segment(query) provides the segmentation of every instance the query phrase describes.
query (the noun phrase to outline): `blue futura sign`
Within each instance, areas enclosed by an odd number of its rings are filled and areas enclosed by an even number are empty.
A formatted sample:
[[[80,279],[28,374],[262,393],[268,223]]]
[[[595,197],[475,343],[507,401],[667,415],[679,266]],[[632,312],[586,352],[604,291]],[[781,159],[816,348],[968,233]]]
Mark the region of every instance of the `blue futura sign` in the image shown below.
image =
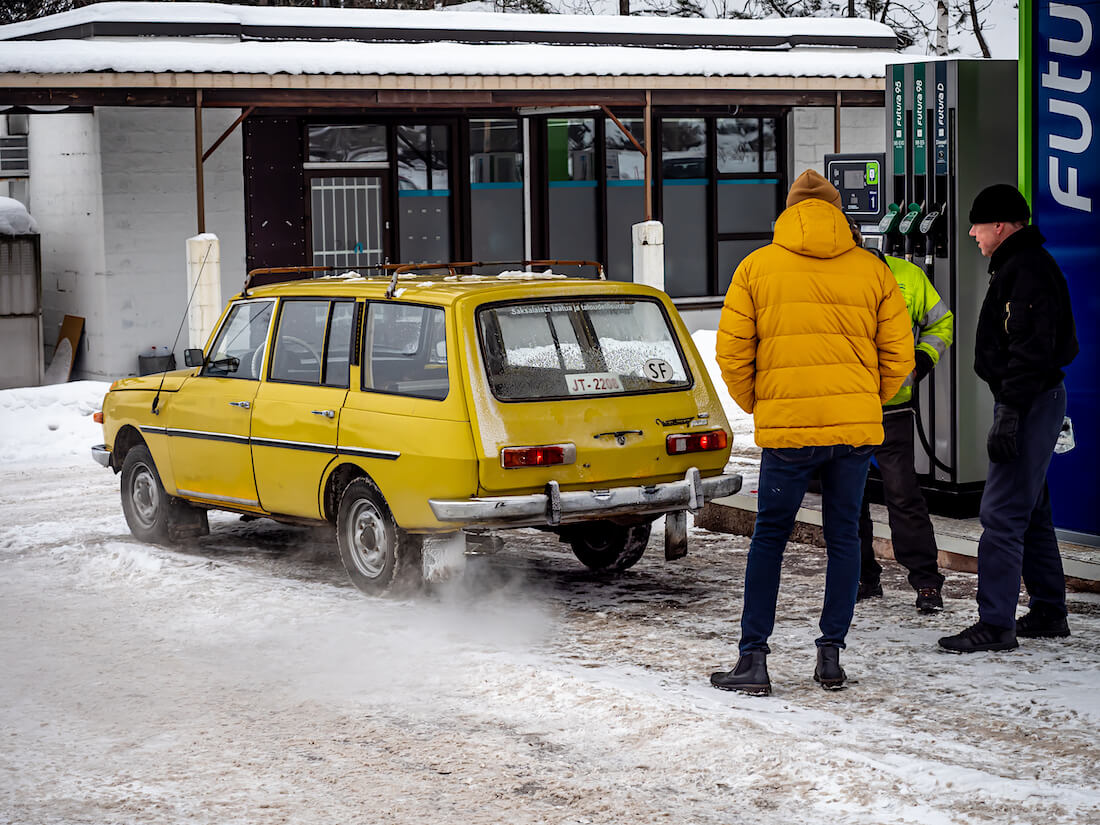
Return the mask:
[[[1033,178],[1031,185],[1033,217],[1068,280],[1081,351],[1067,371],[1068,414],[1075,424],[1077,449],[1053,458],[1049,474],[1056,527],[1100,536],[1100,472],[1100,285],[1096,270],[1100,254],[1100,137],[1093,129],[1100,119],[1100,65],[1096,35],[1100,34],[1100,8],[1094,0],[1035,1],[1032,22],[1031,76]]]

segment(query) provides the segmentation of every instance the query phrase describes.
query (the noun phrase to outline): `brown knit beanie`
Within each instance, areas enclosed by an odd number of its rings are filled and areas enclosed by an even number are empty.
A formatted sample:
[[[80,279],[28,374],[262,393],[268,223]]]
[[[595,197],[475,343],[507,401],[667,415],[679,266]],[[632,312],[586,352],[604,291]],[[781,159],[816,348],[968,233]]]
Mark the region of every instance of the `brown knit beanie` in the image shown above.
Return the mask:
[[[807,199],[814,198],[826,201],[839,209],[841,205],[841,197],[836,188],[820,174],[812,169],[808,169],[795,180],[790,189],[785,206],[790,207],[797,203]]]

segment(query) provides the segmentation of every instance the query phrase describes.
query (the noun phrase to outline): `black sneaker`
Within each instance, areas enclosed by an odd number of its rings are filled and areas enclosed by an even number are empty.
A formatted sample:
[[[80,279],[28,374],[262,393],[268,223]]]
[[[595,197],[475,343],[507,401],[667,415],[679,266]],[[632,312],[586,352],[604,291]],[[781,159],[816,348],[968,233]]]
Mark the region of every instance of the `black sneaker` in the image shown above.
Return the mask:
[[[715,672],[711,674],[710,681],[713,686],[719,689],[741,692],[749,695],[764,696],[771,695],[771,686],[766,665],[766,653],[757,651],[741,655],[734,669],[728,672]]]
[[[1068,637],[1070,633],[1066,616],[1037,608],[1032,608],[1028,613],[1016,620],[1015,630],[1017,637],[1028,638],[1061,638]]]
[[[938,640],[938,644],[947,651],[955,653],[965,653],[1014,649],[1019,646],[1014,629],[1008,628],[1002,628],[979,621],[972,626],[953,636],[942,637]]]
[[[834,646],[818,646],[817,651],[817,663],[813,677],[814,681],[819,683],[826,690],[838,690],[844,687],[846,680],[845,672],[839,663],[839,648]]]
[[[917,589],[915,604],[916,608],[921,612],[925,614],[930,614],[941,611],[944,607],[943,602],[939,588],[931,587]]]
[[[883,595],[883,590],[880,581],[868,582],[860,581],[858,586],[856,600],[858,602],[873,598],[881,598]]]

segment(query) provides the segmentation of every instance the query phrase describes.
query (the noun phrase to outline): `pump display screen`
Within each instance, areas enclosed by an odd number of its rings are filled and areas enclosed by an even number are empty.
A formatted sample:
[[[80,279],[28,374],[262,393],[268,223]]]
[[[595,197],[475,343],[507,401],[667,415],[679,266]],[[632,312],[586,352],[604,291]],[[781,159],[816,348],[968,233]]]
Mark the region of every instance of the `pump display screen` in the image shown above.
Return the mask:
[[[843,171],[843,188],[848,189],[862,189],[865,185],[865,172],[861,169],[850,169]]]

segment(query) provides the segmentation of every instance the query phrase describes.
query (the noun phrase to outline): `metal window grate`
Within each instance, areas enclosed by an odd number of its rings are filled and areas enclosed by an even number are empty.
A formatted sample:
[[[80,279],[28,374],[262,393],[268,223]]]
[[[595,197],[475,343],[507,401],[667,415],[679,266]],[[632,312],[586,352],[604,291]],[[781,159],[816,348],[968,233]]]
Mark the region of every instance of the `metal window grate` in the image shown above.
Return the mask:
[[[28,136],[24,135],[0,137],[0,174],[7,176],[29,176]]]
[[[311,192],[313,239],[313,260],[315,265],[358,267],[384,264],[382,225],[382,180],[377,177],[324,177],[311,180]]]

